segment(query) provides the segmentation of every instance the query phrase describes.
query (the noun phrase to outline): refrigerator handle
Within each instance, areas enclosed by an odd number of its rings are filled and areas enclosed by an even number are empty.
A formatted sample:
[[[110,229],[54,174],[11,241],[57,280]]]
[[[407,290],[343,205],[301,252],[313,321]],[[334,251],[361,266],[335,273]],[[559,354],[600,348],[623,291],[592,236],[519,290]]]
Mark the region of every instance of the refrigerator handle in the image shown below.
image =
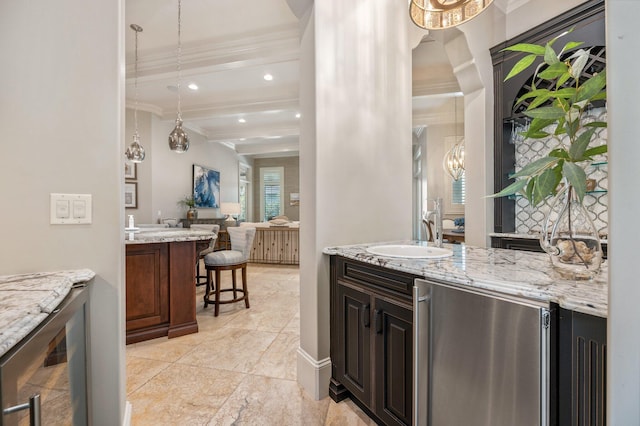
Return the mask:
[[[430,291],[431,286],[425,281],[417,279],[414,281],[413,294],[413,425],[418,426],[426,426],[427,424],[429,402],[428,388],[430,368],[429,359],[430,323],[431,298]]]

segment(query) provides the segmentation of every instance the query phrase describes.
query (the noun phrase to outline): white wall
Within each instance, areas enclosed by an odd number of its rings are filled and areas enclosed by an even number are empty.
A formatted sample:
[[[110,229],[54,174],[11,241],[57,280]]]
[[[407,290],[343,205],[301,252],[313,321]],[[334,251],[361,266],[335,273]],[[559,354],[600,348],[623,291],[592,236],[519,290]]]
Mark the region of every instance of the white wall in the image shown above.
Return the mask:
[[[170,150],[168,144],[168,136],[175,125],[175,121],[162,121],[154,114],[138,112],[140,135],[148,133],[142,142],[146,152],[146,159],[138,165],[138,209],[126,209],[126,214],[133,214],[137,223],[156,223],[159,209],[163,218],[186,218],[186,210],[177,205],[178,200],[192,193],[192,164],[199,164],[220,171],[221,181],[220,197],[222,202],[238,202],[239,167],[239,161],[249,163],[242,156],[238,156],[232,149],[218,143],[207,143],[205,137],[186,127],[190,140],[190,148],[186,153],[178,154]],[[221,217],[218,209],[198,208],[198,218],[208,218]],[[133,114],[128,111],[127,131],[133,133]],[[130,136],[125,143],[130,144]]]
[[[3,92],[0,98],[0,118],[3,142],[0,158],[0,221],[4,224],[0,249],[0,274],[9,274],[81,268],[89,268],[97,273],[90,290],[91,314],[90,318],[93,425],[113,425],[122,424],[125,394],[124,330],[124,301],[123,204],[123,154],[121,142],[124,136],[123,84],[124,80],[124,25],[122,1],[88,2],[81,0],[35,1],[0,1],[0,50],[4,59],[0,70]],[[49,194],[53,192],[93,194],[93,223],[89,225],[49,225]]]
[[[301,134],[301,223],[301,317],[301,337],[298,367],[298,380],[310,394],[318,398],[327,394],[330,372],[329,349],[329,265],[327,256],[322,255],[323,248],[335,245],[411,238],[412,191],[411,74],[411,50],[409,44],[407,11],[394,0],[360,0],[349,2],[342,0],[315,2],[314,11],[303,31],[301,54],[301,99],[302,111]]]

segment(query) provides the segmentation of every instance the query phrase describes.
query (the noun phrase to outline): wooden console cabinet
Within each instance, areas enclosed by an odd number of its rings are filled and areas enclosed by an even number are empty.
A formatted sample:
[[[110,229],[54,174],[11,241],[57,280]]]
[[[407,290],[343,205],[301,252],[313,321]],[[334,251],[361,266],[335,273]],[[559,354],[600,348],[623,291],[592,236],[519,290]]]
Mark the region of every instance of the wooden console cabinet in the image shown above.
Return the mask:
[[[180,241],[143,244],[126,244],[126,343],[129,344],[163,336],[174,337],[197,332],[195,286],[196,241]]]
[[[415,276],[335,256],[331,256],[331,321],[330,326],[332,373],[329,394],[336,403],[348,396],[378,423],[389,425],[410,425],[412,420],[413,370],[413,323],[412,290]]]
[[[281,264],[299,264],[299,228],[279,227],[266,227],[268,228],[257,227],[253,245],[250,256],[250,262],[260,263]]]

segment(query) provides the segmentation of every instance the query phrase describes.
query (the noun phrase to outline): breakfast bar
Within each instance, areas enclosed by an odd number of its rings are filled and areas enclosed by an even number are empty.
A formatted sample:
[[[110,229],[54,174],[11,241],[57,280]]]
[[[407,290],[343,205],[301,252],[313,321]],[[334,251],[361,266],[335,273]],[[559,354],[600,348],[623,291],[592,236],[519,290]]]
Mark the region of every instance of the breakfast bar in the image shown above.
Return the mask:
[[[197,332],[195,286],[195,268],[197,256],[197,244],[206,243],[214,237],[213,232],[185,229],[148,229],[138,232],[128,232],[125,239],[126,249],[126,343],[129,344],[164,336],[171,338]]]

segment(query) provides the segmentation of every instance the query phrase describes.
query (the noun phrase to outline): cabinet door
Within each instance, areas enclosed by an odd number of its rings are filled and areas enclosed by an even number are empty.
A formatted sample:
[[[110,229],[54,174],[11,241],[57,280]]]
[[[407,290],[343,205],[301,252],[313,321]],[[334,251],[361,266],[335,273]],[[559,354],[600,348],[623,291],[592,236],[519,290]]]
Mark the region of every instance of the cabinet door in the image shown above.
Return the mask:
[[[169,294],[168,261],[168,253],[167,244],[135,244],[126,246],[126,330],[129,331],[162,324],[169,322],[168,302]]]
[[[413,342],[412,315],[411,308],[384,300],[377,299],[375,303],[374,317],[375,337],[375,349],[376,405],[375,412],[386,425],[411,425],[412,413]]]
[[[560,309],[559,352],[559,367],[562,372],[559,376],[559,395],[558,412],[560,425],[586,425],[601,426],[605,424],[606,414],[606,333],[607,323],[606,319],[564,309]]]
[[[351,287],[337,283],[337,343],[336,354],[337,379],[351,392],[352,396],[361,401],[367,406],[371,406],[371,367],[370,322],[371,318],[370,309],[370,295]]]

